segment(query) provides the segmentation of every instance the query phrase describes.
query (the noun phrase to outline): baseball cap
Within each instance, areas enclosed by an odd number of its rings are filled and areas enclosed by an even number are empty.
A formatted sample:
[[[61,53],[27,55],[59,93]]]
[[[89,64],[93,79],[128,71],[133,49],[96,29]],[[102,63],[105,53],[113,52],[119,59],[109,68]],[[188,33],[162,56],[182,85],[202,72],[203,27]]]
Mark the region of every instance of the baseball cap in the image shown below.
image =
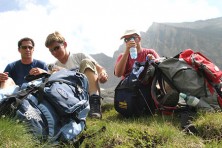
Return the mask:
[[[131,30],[126,30],[120,39],[122,39],[126,36],[129,35],[136,34],[140,36],[140,34],[137,30],[133,29],[129,29]]]

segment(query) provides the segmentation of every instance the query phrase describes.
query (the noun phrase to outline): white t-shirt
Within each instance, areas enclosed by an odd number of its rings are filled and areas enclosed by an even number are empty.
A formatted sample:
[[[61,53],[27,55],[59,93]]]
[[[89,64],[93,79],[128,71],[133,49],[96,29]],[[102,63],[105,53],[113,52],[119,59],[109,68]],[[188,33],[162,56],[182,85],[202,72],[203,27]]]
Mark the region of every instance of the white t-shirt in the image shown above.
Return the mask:
[[[63,67],[67,69],[72,69],[79,68],[80,64],[82,60],[87,58],[92,60],[93,62],[97,63],[91,56],[83,53],[77,53],[73,54],[75,53],[70,53],[70,54],[66,63],[64,64],[63,64],[59,61],[58,60],[55,62],[55,66],[56,65],[60,67]]]

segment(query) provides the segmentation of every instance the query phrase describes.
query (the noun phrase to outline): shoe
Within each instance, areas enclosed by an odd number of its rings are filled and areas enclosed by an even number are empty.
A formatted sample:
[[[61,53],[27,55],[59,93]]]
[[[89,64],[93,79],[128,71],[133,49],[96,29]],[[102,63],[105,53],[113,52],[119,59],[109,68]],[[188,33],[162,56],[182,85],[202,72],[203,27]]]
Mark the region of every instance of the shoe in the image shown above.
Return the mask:
[[[98,95],[93,94],[93,96],[92,94],[89,98],[90,109],[89,113],[89,117],[94,118],[100,119],[102,118],[101,105],[101,97]]]

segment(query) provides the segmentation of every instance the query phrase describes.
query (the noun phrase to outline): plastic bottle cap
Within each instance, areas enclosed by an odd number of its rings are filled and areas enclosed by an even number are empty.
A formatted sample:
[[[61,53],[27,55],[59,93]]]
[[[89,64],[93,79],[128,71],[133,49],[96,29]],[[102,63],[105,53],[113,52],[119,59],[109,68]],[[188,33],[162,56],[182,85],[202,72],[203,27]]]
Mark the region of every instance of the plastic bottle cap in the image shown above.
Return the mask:
[[[187,95],[183,93],[181,93],[178,95],[184,99],[188,98],[187,97]]]

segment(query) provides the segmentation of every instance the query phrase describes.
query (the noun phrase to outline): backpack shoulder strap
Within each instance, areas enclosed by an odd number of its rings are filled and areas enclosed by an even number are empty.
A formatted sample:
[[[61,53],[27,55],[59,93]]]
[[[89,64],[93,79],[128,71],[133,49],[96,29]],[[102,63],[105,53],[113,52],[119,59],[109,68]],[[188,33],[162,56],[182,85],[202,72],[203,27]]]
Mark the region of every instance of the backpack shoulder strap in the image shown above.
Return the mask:
[[[9,95],[6,95],[6,99],[5,97],[1,102],[0,100],[0,114],[2,114],[6,112],[12,112],[16,110],[21,104],[24,99],[31,93],[35,92],[38,89],[35,87],[31,86],[27,88],[19,91],[17,93]]]
[[[43,98],[44,90],[45,86],[48,81],[49,77],[47,77],[46,79],[45,77],[43,84],[42,82],[38,88],[39,95],[38,96],[38,101],[41,102],[42,102],[44,97]]]

